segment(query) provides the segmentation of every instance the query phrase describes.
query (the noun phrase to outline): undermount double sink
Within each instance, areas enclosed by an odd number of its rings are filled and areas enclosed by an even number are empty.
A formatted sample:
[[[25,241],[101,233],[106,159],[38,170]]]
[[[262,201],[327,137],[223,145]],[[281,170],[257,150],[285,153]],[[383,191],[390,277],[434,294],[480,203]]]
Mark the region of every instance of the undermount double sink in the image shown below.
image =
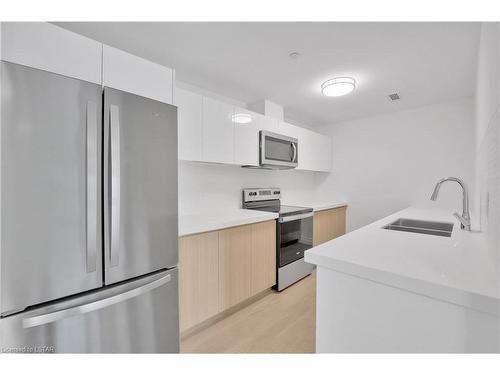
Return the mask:
[[[399,218],[393,222],[383,227],[383,229],[393,230],[432,235],[447,237],[451,237],[452,230],[453,230],[454,223],[444,222],[428,221],[412,219],[403,218]]]

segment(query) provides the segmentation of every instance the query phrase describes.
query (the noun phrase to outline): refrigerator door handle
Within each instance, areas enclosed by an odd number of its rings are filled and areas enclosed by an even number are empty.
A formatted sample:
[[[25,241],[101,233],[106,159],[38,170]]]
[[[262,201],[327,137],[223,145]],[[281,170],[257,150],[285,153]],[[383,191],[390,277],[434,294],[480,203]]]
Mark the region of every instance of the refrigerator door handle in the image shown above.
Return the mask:
[[[110,209],[111,213],[110,259],[110,267],[118,266],[119,260],[120,223],[120,138],[119,107],[115,105],[110,105],[109,111],[111,154],[111,205]]]
[[[86,205],[86,269],[87,273],[95,272],[97,268],[97,222],[98,209],[97,186],[98,161],[97,138],[97,107],[96,103],[92,101],[88,101],[86,107],[86,164]]]
[[[49,313],[23,319],[22,324],[24,328],[29,328],[47,324],[71,317],[84,314],[111,306],[144,294],[166,284],[171,281],[171,275],[168,274],[160,278],[149,283],[130,290],[123,293],[92,302],[69,308]]]

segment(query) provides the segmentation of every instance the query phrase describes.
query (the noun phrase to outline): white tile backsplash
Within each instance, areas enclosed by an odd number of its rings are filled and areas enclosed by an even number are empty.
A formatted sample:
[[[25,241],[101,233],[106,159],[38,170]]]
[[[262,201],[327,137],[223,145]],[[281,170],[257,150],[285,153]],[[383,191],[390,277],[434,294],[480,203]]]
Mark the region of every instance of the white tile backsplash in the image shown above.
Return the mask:
[[[250,169],[237,166],[216,164],[185,162],[179,162],[179,212],[184,215],[213,210],[234,209],[242,207],[242,189],[258,187],[279,187],[282,191],[282,200],[292,202],[309,202],[314,200],[316,188],[316,172],[296,170],[272,170]]]

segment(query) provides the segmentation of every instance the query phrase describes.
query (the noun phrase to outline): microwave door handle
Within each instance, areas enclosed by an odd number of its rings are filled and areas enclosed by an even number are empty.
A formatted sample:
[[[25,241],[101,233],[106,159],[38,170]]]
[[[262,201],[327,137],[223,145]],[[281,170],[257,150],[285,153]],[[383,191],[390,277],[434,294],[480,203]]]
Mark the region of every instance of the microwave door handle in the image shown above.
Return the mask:
[[[121,191],[120,180],[120,135],[119,112],[118,106],[114,105],[110,105],[109,111],[110,121],[111,166],[111,203],[110,207],[111,213],[110,217],[111,221],[110,250],[110,266],[113,267],[118,265],[119,261],[119,250],[120,228],[120,209],[121,199],[120,195]]]
[[[293,153],[292,162],[296,162],[297,152],[297,147],[295,143],[296,142],[292,142],[291,144],[293,151]]]

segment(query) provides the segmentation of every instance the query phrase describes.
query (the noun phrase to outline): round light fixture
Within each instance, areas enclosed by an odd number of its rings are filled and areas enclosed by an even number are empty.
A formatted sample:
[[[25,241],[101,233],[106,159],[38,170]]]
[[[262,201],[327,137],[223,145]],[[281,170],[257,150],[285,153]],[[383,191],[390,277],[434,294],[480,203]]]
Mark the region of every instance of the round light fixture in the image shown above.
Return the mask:
[[[345,95],[351,92],[355,89],[355,79],[350,77],[338,77],[325,81],[321,86],[321,90],[324,96],[331,96],[335,97]]]
[[[232,116],[232,121],[236,123],[244,124],[252,122],[252,118],[250,114],[244,113],[237,113]]]

